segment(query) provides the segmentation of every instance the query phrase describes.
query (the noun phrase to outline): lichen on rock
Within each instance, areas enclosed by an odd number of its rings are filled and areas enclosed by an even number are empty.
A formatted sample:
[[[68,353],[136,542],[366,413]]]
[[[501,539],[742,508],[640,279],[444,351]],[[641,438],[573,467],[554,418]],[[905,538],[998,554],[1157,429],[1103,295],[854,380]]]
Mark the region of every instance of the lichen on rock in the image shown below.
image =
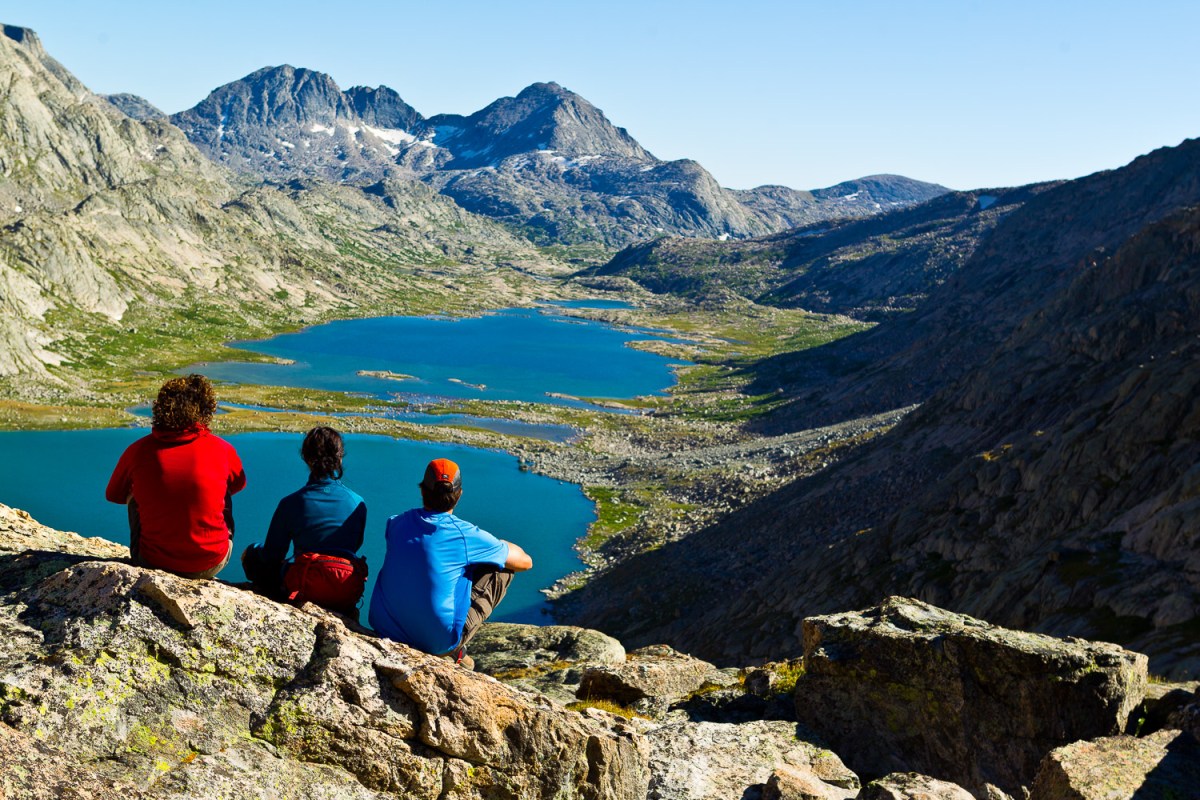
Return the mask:
[[[914,600],[894,597],[871,609],[805,619],[805,673],[796,685],[796,717],[826,737],[856,771],[869,778],[899,771],[915,771],[956,783],[980,795],[991,784],[1012,795],[1031,782],[1043,756],[1053,748],[1077,740],[1123,732],[1131,711],[1143,700],[1147,679],[1147,657],[1108,644],[1062,639],[1005,629]]]
[[[0,709],[0,747],[16,767],[0,775],[0,795],[34,796],[32,786],[114,786],[120,797],[415,797],[609,798],[643,796],[648,779],[642,736],[615,718],[586,716],[562,710],[448,662],[350,628],[342,618],[308,604],[297,610],[217,581],[193,581],[127,564],[124,548],[46,529],[0,506]]]

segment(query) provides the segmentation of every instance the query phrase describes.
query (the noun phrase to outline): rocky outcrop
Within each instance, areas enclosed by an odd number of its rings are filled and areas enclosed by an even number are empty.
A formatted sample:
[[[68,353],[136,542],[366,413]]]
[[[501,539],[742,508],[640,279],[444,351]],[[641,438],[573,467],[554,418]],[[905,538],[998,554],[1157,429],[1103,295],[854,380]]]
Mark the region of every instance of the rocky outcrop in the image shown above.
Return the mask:
[[[894,773],[867,784],[856,800],[974,800],[974,796],[958,785],[915,773]]]
[[[555,708],[453,664],[360,632],[338,617],[310,605],[298,610],[218,582],[196,582],[131,566],[116,557],[124,548],[43,528],[5,508],[0,523],[0,747],[23,770],[4,770],[5,789],[20,797],[24,787],[108,782],[125,797],[205,797],[230,796],[474,798],[643,797],[648,778],[642,738],[614,716],[578,714]]]
[[[649,733],[651,779],[647,800],[724,800],[755,797],[804,797],[816,800],[850,800],[858,795],[859,780],[833,752],[809,743],[812,736],[792,723],[760,721],[740,724],[684,723],[663,726]]]
[[[471,652],[475,660],[477,670],[489,673],[521,669],[532,669],[543,665],[566,662],[571,663],[617,664],[626,661],[626,651],[619,641],[600,632],[567,626],[546,626],[506,623],[487,623],[471,642]]]
[[[738,683],[736,675],[721,671],[711,664],[676,651],[665,645],[644,647],[629,654],[626,662],[588,667],[583,673],[577,695],[584,700],[608,700],[655,718],[662,718],[671,706],[684,701],[702,691],[716,689]]]
[[[625,663],[626,653],[620,642],[598,631],[566,626],[545,626],[505,623],[487,623],[470,643],[470,653],[474,659],[476,671],[493,676],[511,686],[538,692],[563,704],[574,702],[586,667]]]
[[[808,619],[804,622],[805,670],[795,690],[797,718],[826,738],[856,772],[870,779],[894,771],[914,771],[957,783],[980,795],[990,784],[1012,795],[1031,782],[1044,755],[1057,745],[1124,731],[1131,710],[1141,702],[1146,686],[1146,657],[1112,645],[1060,640],[998,628],[972,618],[947,612],[914,600],[890,598],[877,608]]]
[[[794,708],[806,721],[761,718],[773,707],[741,686],[743,675],[766,697],[787,697],[800,665],[787,661],[733,674],[661,646],[629,653],[601,633],[562,626],[487,625],[472,650],[498,680],[377,637],[348,620],[308,604],[296,609],[217,581],[194,581],[129,565],[125,547],[43,527],[23,512],[0,505],[0,764],[0,797],[155,800],[224,797],[356,798],[585,798],[589,800],[793,800],[966,799],[955,780],[988,800],[1022,797],[1033,776],[1023,773],[1059,744],[1038,773],[1049,798],[1100,796],[1070,793],[1107,769],[1138,767],[1151,787],[1192,787],[1196,741],[1176,729],[1145,738],[1086,739],[1121,728],[1144,683],[1144,658],[1112,646],[1006,631],[913,601],[893,599],[879,609],[808,620],[810,645],[794,694]],[[654,720],[617,706],[618,717],[589,700],[570,710],[537,689],[536,674],[593,673],[623,701],[658,714]],[[1187,726],[1197,705],[1185,703],[1168,723]],[[745,703],[714,700],[739,693]],[[878,779],[860,791],[860,776]]]
[[[1177,730],[1164,730],[1143,738],[1128,736],[1108,737],[1078,742],[1056,749],[1047,756],[1032,787],[1030,800],[1170,800],[1195,796],[1200,785],[1200,748],[1194,740]]]

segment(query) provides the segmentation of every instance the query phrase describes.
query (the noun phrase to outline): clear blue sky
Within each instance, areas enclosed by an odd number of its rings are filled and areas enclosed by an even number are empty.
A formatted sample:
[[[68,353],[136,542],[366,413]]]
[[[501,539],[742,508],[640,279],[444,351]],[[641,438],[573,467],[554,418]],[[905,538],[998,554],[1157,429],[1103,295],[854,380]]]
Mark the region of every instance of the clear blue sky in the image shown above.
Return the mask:
[[[965,0],[910,2],[878,0],[671,2],[665,0],[433,2],[215,0],[193,3],[132,0],[14,0],[4,4],[2,22],[35,28],[52,54],[96,92],[135,92],[171,113],[194,105],[213,89],[266,65],[288,63],[327,72],[342,86],[387,84],[424,114],[472,112],[535,81],[556,81],[593,102],[661,159],[695,158],[727,186],[743,189],[769,182],[810,189],[873,173],[890,172],[961,188],[982,188],[1077,176],[1123,164],[1141,154],[1200,134],[1200,106],[1193,90],[1200,82],[1200,2]]]

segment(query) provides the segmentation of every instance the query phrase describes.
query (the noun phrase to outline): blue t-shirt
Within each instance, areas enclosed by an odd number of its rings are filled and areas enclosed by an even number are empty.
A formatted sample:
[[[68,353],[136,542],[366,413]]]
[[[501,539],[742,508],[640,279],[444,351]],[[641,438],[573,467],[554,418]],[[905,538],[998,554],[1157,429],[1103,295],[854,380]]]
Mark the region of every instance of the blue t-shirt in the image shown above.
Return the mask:
[[[301,489],[284,497],[279,503],[271,521],[263,548],[263,557],[270,563],[280,563],[287,555],[289,545],[294,545],[294,554],[335,550],[358,551],[363,542],[367,510],[363,498],[336,480],[325,478],[310,481]]]
[[[502,568],[508,559],[509,546],[489,533],[449,513],[414,509],[388,519],[386,531],[386,555],[374,588],[369,611],[369,624],[379,634],[432,654],[445,653],[458,644],[470,606],[472,585],[467,575],[468,566],[480,564]]]

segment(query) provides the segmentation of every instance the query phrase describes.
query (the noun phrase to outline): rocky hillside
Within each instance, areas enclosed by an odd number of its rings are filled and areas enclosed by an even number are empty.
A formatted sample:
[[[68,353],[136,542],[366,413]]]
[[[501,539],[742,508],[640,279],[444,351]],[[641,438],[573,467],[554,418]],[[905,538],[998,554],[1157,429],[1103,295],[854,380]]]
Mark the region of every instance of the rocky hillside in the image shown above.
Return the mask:
[[[627,247],[605,265],[589,270],[589,274],[628,277],[653,292],[703,297],[723,287],[757,303],[852,315],[873,320],[911,311],[973,255],[977,246],[998,222],[1048,186],[1034,186],[1015,189],[949,193],[918,205],[865,218],[830,220],[769,236],[739,241],[709,241],[667,237]]]
[[[241,172],[283,180],[299,176],[368,183],[390,175],[422,180],[470,211],[498,219],[542,244],[595,242],[612,247],[668,233],[692,237],[745,237],[830,218],[864,216],[926,200],[947,191],[941,187],[897,176],[875,176],[808,193],[775,186],[739,192],[724,189],[695,161],[661,162],[587,100],[555,83],[537,83],[468,116],[442,114],[425,119],[388,87],[339,89],[328,75],[284,65],[264,69],[219,88],[197,106],[171,117],[190,139],[215,160]]]
[[[531,248],[490,221],[474,216],[417,183],[378,183],[367,192],[322,183],[247,184],[211,162],[165,119],[136,120],[90,92],[45,53],[33,32],[8,26],[0,40],[0,88],[5,110],[0,122],[0,373],[48,376],[56,365],[104,364],[103,342],[88,337],[121,327],[127,343],[139,327],[187,339],[202,320],[227,317],[243,330],[301,323],[329,315],[382,306],[407,293],[417,268],[540,260]]]
[[[802,429],[921,402],[984,361],[1026,317],[1064,292],[1082,270],[1104,259],[1141,229],[1187,206],[1200,203],[1200,140],[1188,140],[1177,147],[1159,149],[1119,169],[1102,172],[1048,189],[1027,200],[979,243],[972,255],[913,311],[865,333],[813,351],[783,355],[761,367],[759,381],[750,388],[754,392],[782,390],[792,399],[789,408],[772,421],[773,428]]]
[[[1146,658],[1115,646],[1009,631],[912,600],[891,597],[876,608],[805,620],[804,659],[743,670],[724,670],[661,645],[626,653],[621,643],[595,631],[560,626],[486,625],[472,646],[481,675],[376,636],[353,621],[308,604],[293,608],[219,581],[192,581],[129,565],[125,547],[43,528],[22,512],[0,505],[0,796],[25,800],[71,798],[144,800],[277,797],[299,800],[428,798],[535,800],[813,800],[1012,800],[1067,800],[1101,779],[1111,798],[1171,797],[1196,785],[1200,708],[1194,684],[1147,686]]]
[[[821,386],[785,414],[786,425],[802,425],[813,416],[912,399],[926,401],[895,428],[821,474],[795,482],[708,529],[611,569],[566,602],[568,617],[639,642],[667,640],[709,657],[736,661],[780,655],[800,648],[800,622],[807,614],[872,603],[885,594],[903,593],[1016,627],[1116,641],[1149,653],[1154,671],[1183,676],[1200,675],[1200,572],[1196,568],[1200,449],[1200,369],[1200,210],[1177,208],[1200,200],[1200,143],[1191,142],[1138,160],[1126,168],[1060,186],[1029,200],[997,227],[965,264],[914,313],[846,340],[848,349],[884,348],[884,359],[835,378],[834,387],[860,385],[862,396],[845,402]]]
[[[782,186],[770,185],[737,192],[738,198],[776,231],[806,225],[823,220],[861,217],[893,210],[929,200],[946,192],[946,188],[896,175],[873,175],[840,183],[830,187],[808,191],[801,191]]]

